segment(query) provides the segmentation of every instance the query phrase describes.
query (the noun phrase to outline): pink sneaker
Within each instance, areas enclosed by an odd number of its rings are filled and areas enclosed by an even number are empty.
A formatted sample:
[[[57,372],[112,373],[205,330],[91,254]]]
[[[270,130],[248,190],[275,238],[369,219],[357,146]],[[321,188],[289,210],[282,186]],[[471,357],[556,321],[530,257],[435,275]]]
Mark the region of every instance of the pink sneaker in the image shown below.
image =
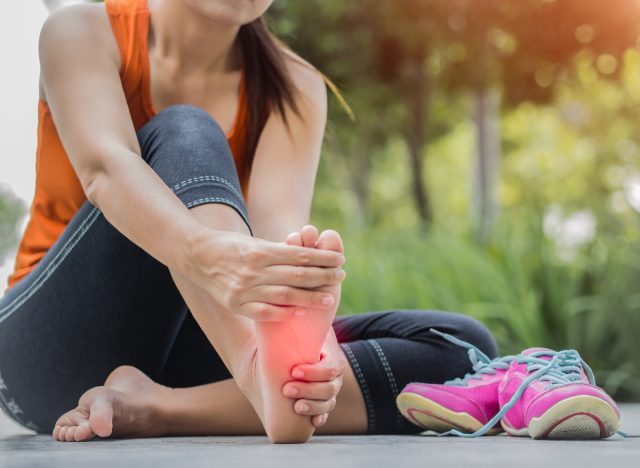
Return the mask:
[[[476,347],[450,335],[431,329],[431,331],[458,345],[467,348],[474,372],[463,377],[440,384],[409,383],[397,397],[397,406],[406,419],[424,429],[442,433],[454,430],[466,432],[476,432],[483,428],[499,411],[498,388],[514,356],[508,356],[492,360]],[[502,431],[497,420],[482,433],[494,434]]]
[[[512,361],[499,390],[499,400],[503,415],[501,422],[502,426],[510,435],[521,436],[530,436],[535,439],[594,439],[607,438],[615,434],[619,426],[620,413],[614,401],[600,388],[596,386],[592,371],[575,350],[554,351],[541,348],[532,348],[524,351]]]

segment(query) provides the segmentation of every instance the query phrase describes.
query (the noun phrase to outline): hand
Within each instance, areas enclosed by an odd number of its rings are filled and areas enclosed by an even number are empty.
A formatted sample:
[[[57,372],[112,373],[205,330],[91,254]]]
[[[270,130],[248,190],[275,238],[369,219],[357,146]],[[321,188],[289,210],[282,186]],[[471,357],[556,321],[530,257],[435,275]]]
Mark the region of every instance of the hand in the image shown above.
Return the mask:
[[[342,386],[343,376],[348,364],[345,356],[338,344],[334,331],[330,330],[324,345],[321,360],[314,364],[306,364],[295,366],[292,370],[291,375],[295,380],[284,384],[283,393],[285,397],[295,399],[294,410],[299,414],[311,416],[311,422],[316,428],[325,424],[329,414],[335,407],[337,396]]]
[[[258,321],[281,321],[293,315],[300,316],[306,313],[306,308],[330,310],[337,299],[330,293],[311,289],[338,284],[346,276],[341,268],[345,256],[336,252],[271,242],[237,233],[203,229],[189,240],[185,248],[183,269],[185,276],[203,288],[226,309]]]

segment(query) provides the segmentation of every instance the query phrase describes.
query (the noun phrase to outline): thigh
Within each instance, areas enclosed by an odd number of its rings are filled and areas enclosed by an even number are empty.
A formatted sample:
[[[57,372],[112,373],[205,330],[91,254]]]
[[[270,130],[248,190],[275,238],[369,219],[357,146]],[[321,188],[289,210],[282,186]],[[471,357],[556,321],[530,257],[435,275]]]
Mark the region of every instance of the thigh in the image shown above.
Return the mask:
[[[452,344],[439,336],[428,331],[432,328],[448,333],[475,345],[492,358],[497,356],[496,344],[487,328],[476,320],[461,314],[437,311],[411,310],[398,310],[339,317],[334,321],[334,330],[357,379],[364,397],[369,423],[369,433],[419,432],[418,428],[405,421],[396,407],[395,399],[400,391],[410,382],[421,382],[440,383],[463,375],[472,369],[466,349]]]
[[[49,431],[60,414],[76,405],[80,395],[89,388],[102,384],[109,373],[120,365],[128,364],[139,368],[152,377],[158,378],[163,370],[169,348],[184,317],[184,303],[172,280],[168,269],[118,232],[92,204],[85,202],[58,240],[34,270],[4,295],[0,301],[0,404],[18,421],[39,431]]]

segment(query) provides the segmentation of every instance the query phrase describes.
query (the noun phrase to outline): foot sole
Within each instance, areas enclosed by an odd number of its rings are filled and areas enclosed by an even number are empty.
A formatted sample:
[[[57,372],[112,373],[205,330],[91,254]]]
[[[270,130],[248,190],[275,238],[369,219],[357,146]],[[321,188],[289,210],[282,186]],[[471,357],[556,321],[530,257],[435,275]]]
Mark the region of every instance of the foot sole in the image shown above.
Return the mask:
[[[396,401],[398,408],[405,418],[414,424],[426,430],[431,430],[438,433],[443,433],[452,429],[456,429],[462,432],[471,433],[476,431],[484,425],[472,416],[465,412],[455,412],[429,399],[417,394],[406,392],[398,395]],[[501,428],[493,428],[486,434],[491,435],[501,432]]]
[[[539,417],[531,420],[528,426],[528,434],[535,439],[569,439],[573,440],[596,439],[602,439],[610,437],[615,434],[619,427],[619,416],[613,407],[605,401],[596,397],[584,395],[579,395],[562,400],[551,407]]]

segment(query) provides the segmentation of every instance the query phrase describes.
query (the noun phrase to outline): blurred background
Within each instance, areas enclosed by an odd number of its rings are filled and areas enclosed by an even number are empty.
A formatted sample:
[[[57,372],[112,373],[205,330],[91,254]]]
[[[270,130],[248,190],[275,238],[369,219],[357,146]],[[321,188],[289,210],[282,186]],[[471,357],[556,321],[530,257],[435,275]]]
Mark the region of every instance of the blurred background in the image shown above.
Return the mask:
[[[268,16],[273,29],[284,42],[327,75],[337,85],[346,103],[331,96],[329,121],[311,220],[321,228],[336,228],[346,239],[348,277],[344,285],[341,314],[397,308],[440,309],[465,313],[483,320],[494,332],[505,355],[530,346],[577,349],[596,372],[599,383],[620,400],[640,400],[640,84],[640,0],[276,0]],[[0,19],[3,65],[0,120],[0,280],[4,289],[33,192],[38,67],[37,35],[48,9],[65,2],[31,0],[13,3]]]

